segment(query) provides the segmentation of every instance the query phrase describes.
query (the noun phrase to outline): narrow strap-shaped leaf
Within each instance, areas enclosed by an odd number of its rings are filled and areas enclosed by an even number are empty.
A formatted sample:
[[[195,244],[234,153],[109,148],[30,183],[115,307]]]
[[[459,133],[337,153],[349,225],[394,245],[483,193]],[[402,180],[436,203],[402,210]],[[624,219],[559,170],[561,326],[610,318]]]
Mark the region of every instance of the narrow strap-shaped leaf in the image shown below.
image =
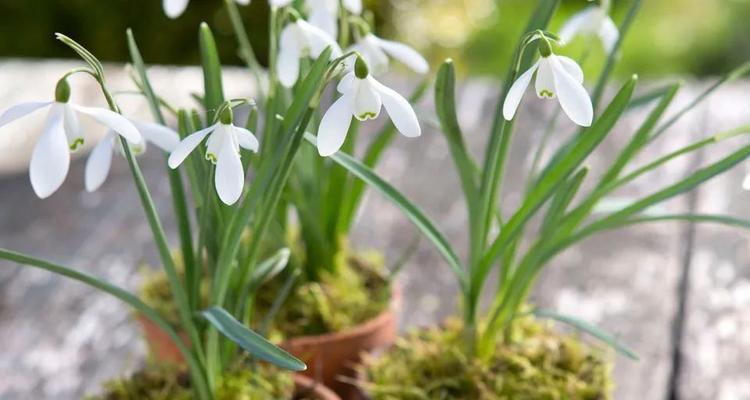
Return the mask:
[[[44,260],[32,257],[21,253],[0,249],[0,259],[7,260],[43,270],[72,279],[108,294],[122,301],[141,313],[169,335],[187,361],[195,384],[202,399],[206,400],[210,399],[208,389],[200,365],[181,338],[170,325],[154,310],[136,296],[125,290],[91,275],[60,265]]]
[[[250,285],[250,292],[254,292],[258,287],[272,279],[286,268],[291,254],[289,249],[285,248],[280,250],[270,257],[259,264],[252,273]]]
[[[219,307],[212,307],[200,313],[208,321],[220,332],[253,356],[261,360],[266,361],[281,368],[287,369],[293,371],[303,371],[307,369],[306,365],[301,361],[287,352],[273,344],[255,332],[244,326],[225,310]]]
[[[466,278],[458,256],[444,236],[416,205],[412,203],[401,193],[360,162],[343,153],[332,154],[331,159],[354,175],[366,182],[382,194],[401,210],[415,225],[436,247],[456,276],[460,284],[465,287],[466,283]],[[309,133],[304,136],[310,144],[315,145],[316,141],[315,137]]]
[[[578,192],[589,171],[587,167],[582,168],[562,186],[560,188],[555,195],[542,223],[541,236],[545,236],[549,232],[555,227]]]
[[[550,319],[567,324],[594,337],[608,345],[620,353],[634,360],[639,360],[639,358],[634,351],[621,342],[616,338],[610,334],[587,322],[573,317],[559,314],[551,310],[541,309],[535,309],[533,312],[534,315],[540,318]]]
[[[215,118],[215,113],[224,101],[222,78],[221,64],[213,35],[208,25],[205,22],[200,25],[199,35],[200,51],[204,80],[204,96],[203,101],[206,113],[206,122],[209,126]]]
[[[726,215],[698,214],[675,214],[673,215],[661,215],[637,217],[622,222],[618,227],[647,223],[669,221],[703,223],[711,223],[750,230],[750,221]]]

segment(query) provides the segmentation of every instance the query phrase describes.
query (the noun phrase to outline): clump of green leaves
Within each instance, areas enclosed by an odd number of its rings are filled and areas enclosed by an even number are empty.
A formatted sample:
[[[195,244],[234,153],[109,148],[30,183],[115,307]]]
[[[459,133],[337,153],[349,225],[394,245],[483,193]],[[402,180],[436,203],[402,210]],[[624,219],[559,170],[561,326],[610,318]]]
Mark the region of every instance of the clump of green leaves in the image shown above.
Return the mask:
[[[454,400],[555,399],[565,398],[585,400],[612,399],[611,363],[604,349],[587,346],[575,336],[561,334],[530,316],[518,320],[513,327],[512,340],[496,347],[490,359],[483,361],[469,355],[463,349],[463,326],[458,320],[449,320],[443,327],[419,330],[398,341],[394,349],[381,356],[368,356],[360,370],[366,388],[372,400],[411,400],[434,399]]]

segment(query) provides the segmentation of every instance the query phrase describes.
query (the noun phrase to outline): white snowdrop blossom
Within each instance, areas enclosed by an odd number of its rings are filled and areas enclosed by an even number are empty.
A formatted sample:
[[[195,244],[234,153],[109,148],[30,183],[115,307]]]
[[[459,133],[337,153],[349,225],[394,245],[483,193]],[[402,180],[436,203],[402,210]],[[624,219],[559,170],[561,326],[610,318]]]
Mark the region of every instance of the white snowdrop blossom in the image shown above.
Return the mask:
[[[742,188],[747,191],[750,191],[750,168],[748,168],[748,172],[745,177],[742,184]]]
[[[55,101],[24,103],[12,107],[0,116],[0,128],[23,117],[45,108],[49,109],[45,127],[38,139],[32,153],[29,170],[31,185],[37,196],[43,199],[49,197],[61,186],[68,174],[70,163],[70,153],[80,149],[85,141],[84,134],[80,126],[77,114],[84,114],[110,129],[135,145],[140,145],[143,140],[137,128],[129,121],[119,114],[107,109],[86,107],[70,103],[70,87],[64,79],[59,81],[56,90]]]
[[[365,63],[358,57],[355,67],[355,71],[348,73],[340,82],[337,88],[341,96],[327,111],[323,117],[318,131],[317,144],[319,154],[325,157],[336,153],[343,145],[353,117],[361,121],[365,121],[377,118],[384,107],[398,131],[406,137],[417,137],[421,135],[421,129],[415,111],[406,99],[398,93],[382,84],[370,75]]]
[[[340,57],[342,53],[341,49],[334,39],[323,30],[314,26],[300,18],[297,20],[289,23],[283,30],[280,37],[280,46],[277,65],[277,70],[280,82],[286,87],[292,87],[297,81],[299,77],[300,61],[303,57],[308,57],[317,58],[329,45],[332,49],[331,59]]]
[[[402,43],[381,39],[371,33],[366,33],[350,50],[357,51],[366,62],[369,67],[372,74],[377,75],[382,74],[388,70],[389,62],[389,58],[393,58],[402,63],[417,73],[422,74],[429,72],[429,65],[425,58],[414,49]]]
[[[593,119],[593,106],[590,98],[583,85],[584,75],[580,66],[570,58],[553,54],[546,39],[542,38],[540,42],[540,50],[541,58],[528,70],[521,75],[513,84],[507,94],[503,107],[503,115],[506,120],[512,120],[514,117],[523,96],[535,73],[536,74],[535,89],[537,96],[541,99],[553,99],[557,98],[563,110],[570,119],[578,125],[586,127],[591,126]]]
[[[610,0],[602,0],[600,5],[593,5],[574,15],[564,24],[560,31],[559,36],[563,42],[568,43],[577,35],[582,34],[598,36],[602,43],[606,52],[611,53],[617,43],[619,36],[619,32],[617,26],[608,15],[610,7]]]
[[[189,0],[162,0],[162,3],[165,14],[170,18],[174,19],[182,15],[188,6]],[[242,5],[249,5],[252,0],[235,0],[236,3]]]
[[[118,140],[117,135],[114,131],[108,130],[104,137],[95,147],[88,158],[85,169],[85,186],[87,191],[92,192],[97,190],[103,184],[107,177],[111,168],[112,156],[115,151],[123,153],[121,142]],[[167,127],[159,124],[135,121],[131,121],[142,135],[144,139],[141,144],[137,144],[129,143],[131,150],[134,154],[141,154],[145,151],[148,142],[152,143],[164,151],[170,153],[175,150],[180,141],[178,133]]]
[[[259,142],[251,131],[233,125],[231,117],[222,116],[221,121],[209,127],[196,132],[188,136],[180,142],[171,154],[168,161],[169,166],[173,169],[177,169],[187,157],[191,153],[208,137],[206,154],[206,158],[216,165],[215,176],[215,185],[217,193],[222,201],[228,205],[232,205],[238,201],[243,191],[245,179],[245,173],[240,156],[240,147],[253,152],[257,152],[259,148]]]
[[[339,0],[305,0],[306,7],[309,11],[308,18],[309,23],[321,29],[335,39],[338,35],[338,22],[340,15]],[[359,0],[357,1],[343,1],[344,9],[353,14],[358,15],[362,13],[362,2]]]

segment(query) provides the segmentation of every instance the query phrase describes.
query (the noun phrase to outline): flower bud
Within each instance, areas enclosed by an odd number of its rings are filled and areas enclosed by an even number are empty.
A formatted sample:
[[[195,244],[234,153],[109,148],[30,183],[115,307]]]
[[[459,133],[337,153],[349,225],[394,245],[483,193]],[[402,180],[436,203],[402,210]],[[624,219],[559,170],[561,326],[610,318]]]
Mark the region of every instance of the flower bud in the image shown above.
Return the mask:
[[[55,93],[55,101],[61,103],[66,103],[69,101],[71,93],[71,89],[66,79],[62,78],[64,79],[59,80],[56,86]]]

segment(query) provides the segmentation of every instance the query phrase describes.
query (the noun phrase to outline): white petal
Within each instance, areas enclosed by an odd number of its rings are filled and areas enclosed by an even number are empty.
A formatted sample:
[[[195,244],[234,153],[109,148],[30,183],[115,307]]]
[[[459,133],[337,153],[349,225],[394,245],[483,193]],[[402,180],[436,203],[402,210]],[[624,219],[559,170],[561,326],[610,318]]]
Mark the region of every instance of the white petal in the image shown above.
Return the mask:
[[[326,157],[335,153],[340,149],[344,142],[349,129],[351,125],[353,109],[351,95],[346,94],[341,97],[330,107],[322,118],[317,137],[317,145],[320,156]]]
[[[558,34],[561,40],[565,43],[570,43],[575,36],[581,33],[590,33],[591,27],[594,21],[594,19],[600,17],[596,14],[601,12],[598,6],[591,6],[574,15],[563,25]]]
[[[556,56],[557,59],[568,74],[572,76],[578,83],[583,83],[584,79],[584,75],[583,71],[579,65],[572,59],[568,57],[562,56]]]
[[[601,25],[599,28],[598,34],[607,54],[610,54],[613,50],[619,38],[619,32],[617,27],[610,17],[605,16],[602,21]]]
[[[410,103],[402,96],[393,90],[378,82],[374,78],[370,77],[370,81],[379,93],[381,97],[383,105],[395,126],[400,133],[407,137],[417,137],[421,135],[421,128],[415,112]]]
[[[74,152],[78,150],[84,143],[84,136],[77,117],[72,107],[68,104],[62,104],[63,113],[63,121],[65,133],[67,138],[70,150]]]
[[[380,95],[372,83],[374,81],[370,79],[356,79],[353,84],[352,89],[352,93],[354,97],[354,116],[361,121],[375,119],[379,116],[382,105],[382,101]]]
[[[126,139],[127,141],[136,145],[141,144],[143,139],[139,131],[131,122],[121,115],[110,110],[99,108],[92,108],[71,104],[74,109],[79,112],[90,116],[97,121],[111,129]]]
[[[576,81],[564,68],[554,55],[548,57],[553,72],[555,85],[560,104],[563,110],[574,123],[586,127],[590,126],[593,120],[593,108],[591,100],[588,94],[582,84]]]
[[[176,149],[180,142],[179,134],[173,130],[160,124],[154,123],[133,121],[133,123],[143,136],[147,142],[151,142],[163,150],[169,153],[173,152]]]
[[[388,71],[389,63],[388,55],[381,49],[377,42],[371,39],[374,36],[370,35],[362,40],[354,47],[361,55],[367,64],[372,75],[381,75]]]
[[[291,4],[293,0],[269,0],[269,4],[273,7],[282,7],[287,6]]]
[[[251,2],[251,0],[235,0],[235,1],[237,4],[245,6],[250,4]]]
[[[302,44],[299,41],[301,40],[294,25],[290,24],[282,31],[280,39],[280,48],[279,57],[277,63],[277,71],[279,79],[283,86],[290,88],[295,84],[299,76],[301,49]]]
[[[749,174],[744,178],[743,183],[743,185],[742,186],[744,190],[750,191],[750,174]]]
[[[307,39],[307,46],[309,49],[311,57],[316,58],[328,47],[332,47],[331,59],[342,56],[341,48],[331,36],[321,29],[310,24],[303,20],[298,20],[297,25],[304,34]]]
[[[332,12],[323,6],[319,6],[317,7],[312,7],[309,17],[310,24],[319,28],[329,35],[332,38],[337,37],[338,23],[338,16],[336,12]]]
[[[171,169],[176,169],[187,157],[204,139],[208,134],[215,130],[218,124],[216,124],[196,132],[188,136],[180,142],[175,150],[170,155],[168,162]]]
[[[33,151],[30,166],[30,175],[31,185],[38,197],[43,199],[48,197],[62,185],[68,173],[70,162],[70,154],[63,126],[63,113],[61,108],[52,108],[48,117],[47,124]]]
[[[372,36],[372,37],[380,47],[392,57],[404,64],[417,73],[422,74],[429,72],[429,65],[425,58],[414,49],[411,47],[398,42],[385,40]]]
[[[351,91],[351,89],[356,78],[355,74],[352,72],[347,74],[342,78],[337,86],[337,91],[342,94]]]
[[[6,110],[0,117],[0,128],[14,121],[38,110],[45,107],[49,106],[55,102],[30,102],[16,105]]]
[[[239,154],[236,150],[231,140],[223,140],[220,152],[218,156],[215,174],[215,182],[216,190],[221,200],[228,205],[233,205],[241,196],[245,181],[243,166]]]
[[[259,149],[259,143],[257,139],[253,133],[246,129],[239,127],[234,126],[233,129],[237,140],[240,146],[245,149],[257,153]]]
[[[354,14],[359,15],[362,13],[363,6],[362,4],[362,0],[343,0],[343,4],[346,9],[350,12]]]
[[[91,153],[87,161],[85,169],[85,187],[88,192],[94,192],[104,183],[109,173],[111,165],[112,157],[114,150],[113,146],[116,135],[114,132],[110,131],[96,146]]]
[[[176,18],[180,16],[185,10],[188,4],[189,0],[163,0],[163,8],[166,15],[170,18]]]
[[[535,71],[538,69],[539,62],[537,62],[519,77],[518,77],[509,90],[506,96],[503,106],[503,115],[505,119],[509,121],[513,119],[519,105]]]
[[[535,91],[538,97],[541,98],[553,99],[557,96],[555,86],[554,77],[550,60],[552,56],[544,57],[540,60],[535,82]]]

